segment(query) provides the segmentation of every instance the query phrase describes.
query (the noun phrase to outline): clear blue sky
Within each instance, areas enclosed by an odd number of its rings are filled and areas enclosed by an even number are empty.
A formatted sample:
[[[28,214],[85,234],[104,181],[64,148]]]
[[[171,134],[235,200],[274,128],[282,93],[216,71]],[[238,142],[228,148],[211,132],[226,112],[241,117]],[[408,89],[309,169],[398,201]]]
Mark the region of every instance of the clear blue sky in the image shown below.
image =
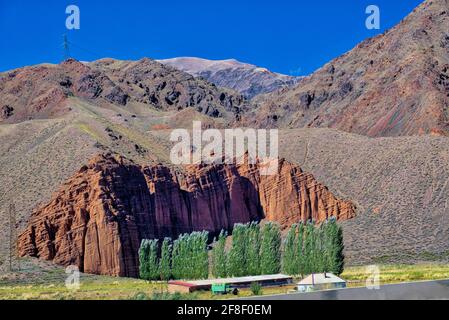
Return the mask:
[[[55,1],[0,0],[0,71],[45,62],[57,63],[63,59],[62,38],[64,33],[68,34],[69,40],[83,49],[73,47],[70,52],[75,59],[91,61],[104,57],[122,59],[136,59],[147,57],[158,59],[182,56],[196,56],[211,59],[222,59],[233,58],[268,68],[274,71],[290,74],[309,74],[330,60],[349,50],[362,40],[375,35],[395,25],[418,5],[422,0],[307,0],[274,0],[270,1],[234,0],[181,1],[177,0],[129,0],[123,1],[89,0]],[[65,29],[65,7],[70,4],[78,5],[81,12],[81,29],[69,31]],[[381,30],[366,30],[365,25],[365,8],[372,3],[381,8]]]

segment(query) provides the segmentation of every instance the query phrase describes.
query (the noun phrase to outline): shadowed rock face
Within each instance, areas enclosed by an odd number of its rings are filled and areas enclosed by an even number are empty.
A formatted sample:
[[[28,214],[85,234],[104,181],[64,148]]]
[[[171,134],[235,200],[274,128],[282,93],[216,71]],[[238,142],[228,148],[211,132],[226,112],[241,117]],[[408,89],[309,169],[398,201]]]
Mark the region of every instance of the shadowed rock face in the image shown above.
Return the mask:
[[[121,157],[105,154],[94,158],[60,188],[49,204],[35,211],[26,230],[20,235],[18,246],[20,254],[38,257],[62,265],[76,265],[84,272],[120,276],[138,277],[138,249],[142,238],[176,238],[179,234],[199,230],[207,230],[213,235],[224,229],[230,230],[235,223],[243,223],[265,219],[279,222],[284,228],[301,220],[313,219],[319,222],[333,216],[343,220],[355,217],[355,208],[352,203],[339,200],[309,174],[303,173],[301,169],[283,160],[280,161],[278,175],[260,176],[260,165],[199,165],[189,166],[184,173],[175,175],[169,168],[163,166],[141,167]]]

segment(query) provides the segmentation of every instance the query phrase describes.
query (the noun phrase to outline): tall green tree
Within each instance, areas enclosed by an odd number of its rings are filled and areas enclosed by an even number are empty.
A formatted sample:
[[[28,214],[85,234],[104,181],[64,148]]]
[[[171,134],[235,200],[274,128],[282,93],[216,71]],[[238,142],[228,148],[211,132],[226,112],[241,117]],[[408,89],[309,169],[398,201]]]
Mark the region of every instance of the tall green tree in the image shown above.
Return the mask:
[[[338,224],[335,218],[329,219],[328,226],[327,225],[328,230],[327,232],[330,238],[328,246],[328,252],[327,256],[328,261],[327,264],[329,271],[339,276],[344,270],[344,251],[343,232],[342,228]]]
[[[323,237],[323,249],[324,253],[323,262],[324,267],[323,268],[325,272],[331,272],[332,266],[332,255],[333,237],[331,228],[331,224],[329,220],[327,220],[320,226],[322,227]]]
[[[218,238],[212,251],[212,272],[215,278],[223,278],[228,276],[227,263],[226,242],[226,238],[227,234],[223,229]]]
[[[306,273],[306,261],[304,245],[305,233],[305,226],[303,222],[301,222],[298,226],[297,240],[296,243],[297,244],[296,251],[296,265],[297,267],[295,275],[296,274],[304,276]]]
[[[186,279],[188,267],[186,259],[187,255],[186,254],[186,240],[187,234],[181,235],[174,241],[172,251],[172,275],[174,279]]]
[[[190,234],[183,234],[173,243],[172,260],[172,274],[175,279],[203,279],[208,277],[209,270],[208,251],[208,232],[194,232]]]
[[[326,238],[326,229],[327,223],[325,222],[320,225],[320,226],[315,228],[315,244],[314,253],[315,251],[314,260],[315,265],[314,272],[326,272],[327,265],[327,261]]]
[[[148,258],[149,251],[147,245],[147,241],[149,240],[143,239],[141,242],[138,253],[139,257],[139,275],[141,279],[147,279],[148,277]]]
[[[246,229],[247,229],[249,225],[237,224],[234,227],[232,235],[232,245],[228,257],[228,275],[237,277],[244,276],[248,274],[247,258],[247,246],[248,242]]]
[[[298,240],[297,235],[298,226],[295,224],[291,226],[291,227],[283,243],[282,267],[284,273],[291,275],[295,275],[298,274],[297,255]]]
[[[304,236],[304,270],[304,274],[310,274],[314,272],[315,272],[314,249],[315,251],[315,228],[312,222],[310,221],[305,225]]]
[[[207,279],[209,274],[208,244],[208,232],[204,231],[202,232],[196,232],[192,233],[189,237],[190,243],[190,255],[192,258],[193,265],[192,263],[191,278],[194,279]]]
[[[162,280],[166,281],[170,279],[171,275],[171,253],[172,249],[171,240],[170,238],[165,238],[162,244],[161,249],[161,255],[159,263],[159,271],[161,280]]]
[[[246,275],[261,275],[260,260],[260,244],[261,240],[260,235],[260,225],[254,221],[245,228],[247,243],[246,262],[247,266]]]
[[[263,226],[262,230],[261,239],[260,258],[261,274],[276,274],[280,272],[281,266],[281,233],[280,228],[278,224],[272,222],[268,222]]]
[[[139,269],[140,277],[145,280],[159,280],[158,250],[158,240],[148,240],[144,239],[141,243],[139,250]]]

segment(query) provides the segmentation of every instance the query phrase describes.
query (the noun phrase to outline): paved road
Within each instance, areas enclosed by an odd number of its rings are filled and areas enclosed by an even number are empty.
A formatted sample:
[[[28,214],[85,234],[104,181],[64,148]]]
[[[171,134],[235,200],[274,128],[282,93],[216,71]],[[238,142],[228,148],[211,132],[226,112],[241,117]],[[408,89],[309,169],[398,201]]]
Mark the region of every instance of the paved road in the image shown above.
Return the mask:
[[[381,286],[379,290],[370,290],[366,288],[351,288],[308,293],[297,293],[269,296],[265,296],[258,298],[254,298],[254,300],[340,300],[424,300],[440,300],[442,299],[449,300],[449,280],[444,280],[442,281],[437,281],[415,282],[391,285],[387,285]]]

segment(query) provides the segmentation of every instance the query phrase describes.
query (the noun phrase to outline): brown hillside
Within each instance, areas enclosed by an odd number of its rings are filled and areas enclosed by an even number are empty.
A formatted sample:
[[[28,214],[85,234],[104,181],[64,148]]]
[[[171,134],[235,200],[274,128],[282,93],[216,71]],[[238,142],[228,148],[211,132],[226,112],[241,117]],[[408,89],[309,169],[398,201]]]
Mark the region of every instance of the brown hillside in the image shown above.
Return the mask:
[[[303,169],[314,174],[316,178],[330,188],[337,196],[351,199],[357,206],[357,215],[354,219],[344,222],[345,254],[349,263],[409,263],[442,261],[449,262],[449,140],[445,137],[423,136],[371,138],[330,129],[295,129],[282,131],[280,137],[281,155],[292,161],[299,163]]]
[[[33,119],[43,119],[55,117],[72,112],[71,108],[67,104],[67,98],[72,97],[81,98],[98,105],[108,106],[113,105],[126,108],[132,105],[138,105],[142,108],[164,111],[178,111],[190,108],[213,118],[227,118],[231,120],[238,115],[246,102],[241,95],[230,90],[221,89],[203,80],[194,78],[189,74],[161,64],[151,59],[143,59],[135,62],[119,61],[111,59],[105,59],[87,64],[70,59],[58,65],[41,65],[17,69],[3,74],[0,78],[0,100],[2,104],[0,112],[0,122],[13,123]]]
[[[285,128],[320,127],[328,127],[373,137],[427,134],[447,134],[449,129],[449,53],[449,0],[427,0],[398,25],[384,34],[363,42],[349,52],[327,64],[305,79],[292,89],[284,89],[272,94],[258,97],[256,101],[258,108],[246,116],[243,124]]]

